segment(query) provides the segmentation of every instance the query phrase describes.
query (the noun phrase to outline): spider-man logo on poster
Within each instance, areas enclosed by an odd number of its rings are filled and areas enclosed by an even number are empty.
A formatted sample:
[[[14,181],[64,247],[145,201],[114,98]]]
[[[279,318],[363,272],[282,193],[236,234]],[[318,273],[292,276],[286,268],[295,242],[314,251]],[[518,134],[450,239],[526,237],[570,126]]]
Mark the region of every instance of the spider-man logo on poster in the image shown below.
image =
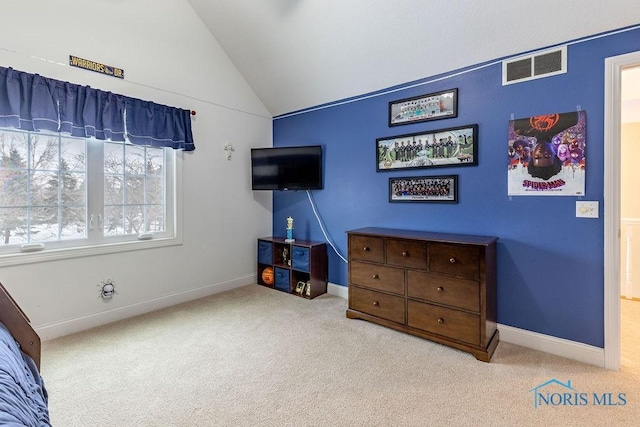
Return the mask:
[[[579,111],[567,113],[543,115],[509,121],[508,160],[508,195],[561,195],[580,196],[585,194],[586,140],[586,111]]]

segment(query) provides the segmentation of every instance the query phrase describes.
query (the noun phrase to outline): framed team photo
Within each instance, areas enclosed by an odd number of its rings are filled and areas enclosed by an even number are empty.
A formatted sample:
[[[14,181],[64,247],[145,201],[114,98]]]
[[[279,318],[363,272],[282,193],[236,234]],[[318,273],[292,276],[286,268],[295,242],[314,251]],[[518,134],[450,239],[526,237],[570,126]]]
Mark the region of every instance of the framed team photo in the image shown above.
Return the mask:
[[[477,165],[478,141],[477,142],[478,124],[464,126],[389,137],[376,139],[376,167],[378,172],[405,169]]]
[[[389,126],[395,126],[434,120],[458,117],[458,90],[457,88],[394,101],[389,103]]]
[[[402,177],[389,178],[389,202],[427,202],[454,203],[458,202],[458,175],[444,175],[440,176]]]

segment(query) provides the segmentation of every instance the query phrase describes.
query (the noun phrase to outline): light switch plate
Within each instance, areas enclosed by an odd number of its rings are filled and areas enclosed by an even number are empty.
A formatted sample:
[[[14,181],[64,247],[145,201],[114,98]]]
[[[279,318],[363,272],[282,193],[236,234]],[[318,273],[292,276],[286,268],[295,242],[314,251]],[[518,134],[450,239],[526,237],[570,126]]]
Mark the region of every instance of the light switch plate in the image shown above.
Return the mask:
[[[599,218],[599,201],[576,201],[576,217],[587,218]]]

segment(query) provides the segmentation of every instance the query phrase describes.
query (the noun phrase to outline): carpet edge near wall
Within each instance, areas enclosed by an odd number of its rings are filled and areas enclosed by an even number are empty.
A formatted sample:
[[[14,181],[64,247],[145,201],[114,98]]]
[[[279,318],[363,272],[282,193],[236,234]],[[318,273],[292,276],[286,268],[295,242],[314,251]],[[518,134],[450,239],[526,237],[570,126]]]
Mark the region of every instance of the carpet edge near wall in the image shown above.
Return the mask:
[[[121,320],[197,299],[256,283],[256,275],[248,275],[239,278],[161,297],[140,303],[134,304],[95,314],[39,326],[35,328],[42,340],[46,341]],[[501,341],[525,347],[604,368],[604,349],[564,339],[525,330],[502,324],[497,324]],[[327,294],[348,300],[348,287],[329,282],[327,288]]]

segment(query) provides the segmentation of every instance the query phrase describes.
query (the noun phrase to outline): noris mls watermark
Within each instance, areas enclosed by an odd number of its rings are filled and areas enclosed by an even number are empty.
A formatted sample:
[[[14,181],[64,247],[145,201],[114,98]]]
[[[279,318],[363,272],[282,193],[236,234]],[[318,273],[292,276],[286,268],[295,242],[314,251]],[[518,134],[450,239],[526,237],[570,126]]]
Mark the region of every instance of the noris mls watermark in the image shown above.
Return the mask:
[[[543,383],[529,390],[533,395],[535,409],[546,406],[556,407],[561,406],[572,406],[576,407],[583,406],[602,406],[606,407],[617,406],[625,406],[628,400],[625,392],[613,392],[609,391],[601,392],[583,392],[579,391],[573,387],[570,380],[564,383],[554,378]]]

